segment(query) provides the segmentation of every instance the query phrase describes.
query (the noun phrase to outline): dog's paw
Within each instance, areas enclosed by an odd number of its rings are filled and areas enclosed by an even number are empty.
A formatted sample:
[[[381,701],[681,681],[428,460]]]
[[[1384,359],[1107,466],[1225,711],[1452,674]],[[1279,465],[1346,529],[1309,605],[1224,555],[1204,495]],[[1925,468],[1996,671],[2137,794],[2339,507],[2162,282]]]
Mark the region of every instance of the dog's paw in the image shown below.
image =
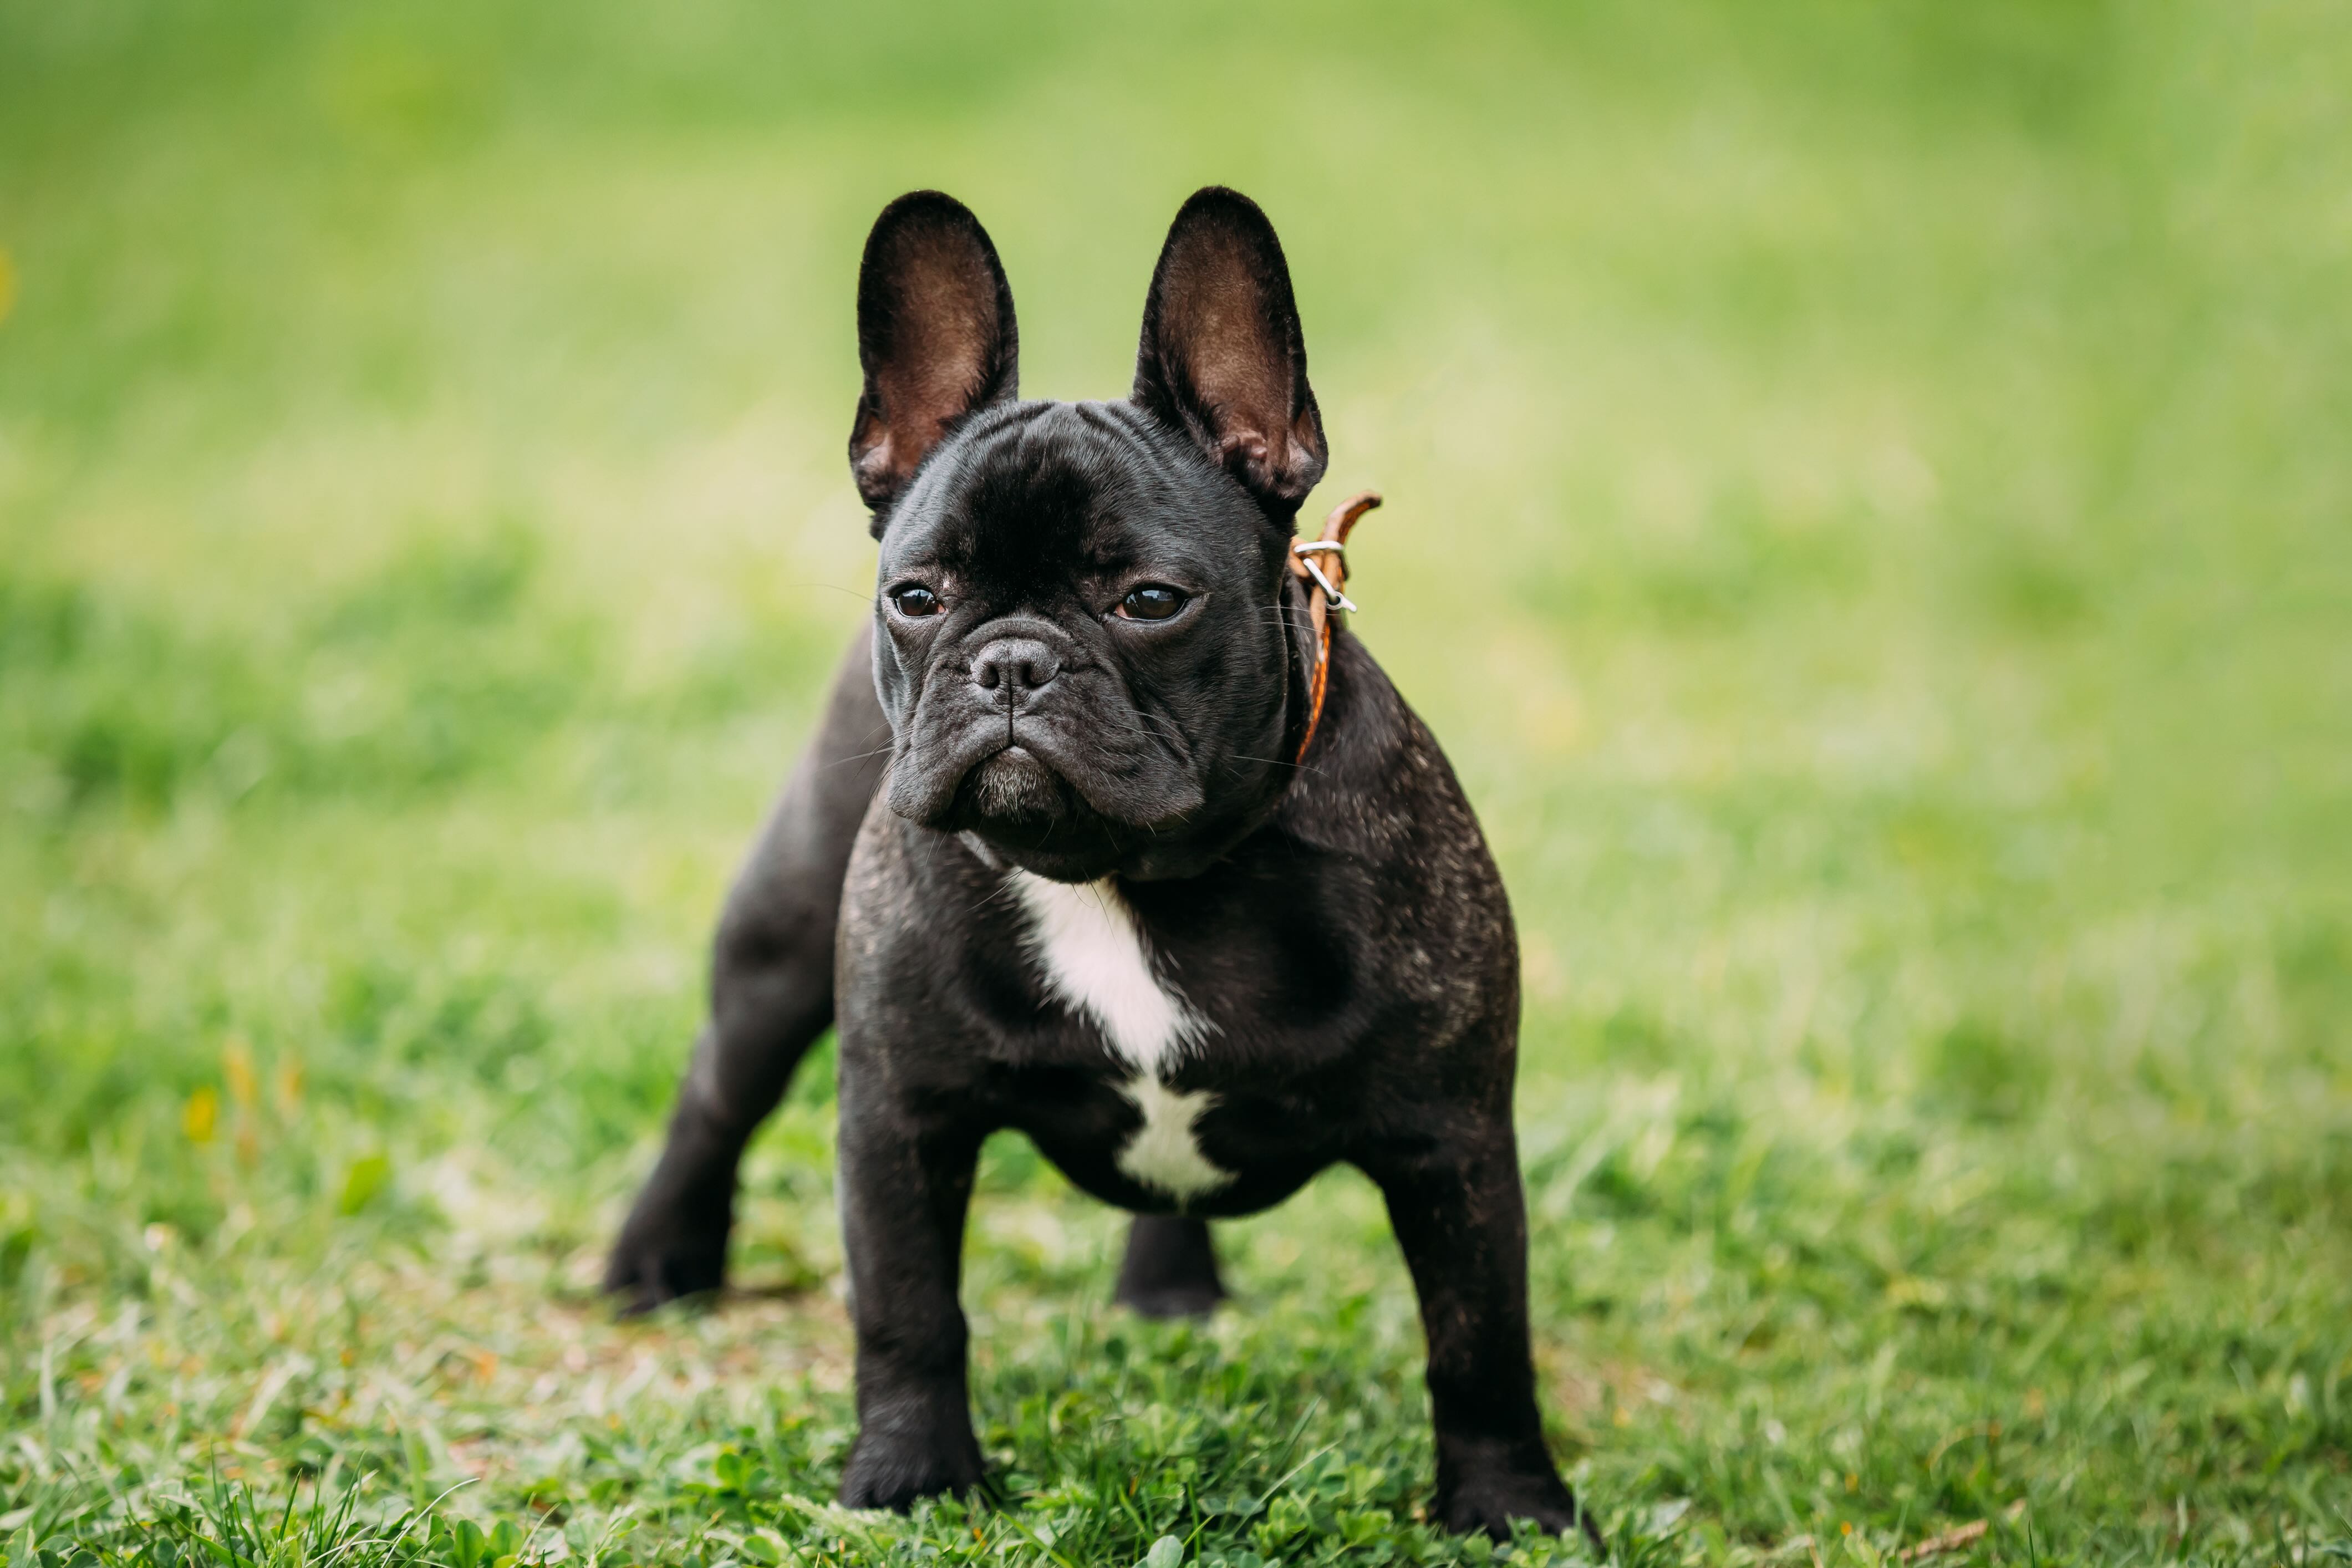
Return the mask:
[[[839,1500],[845,1507],[886,1509],[904,1512],[919,1499],[950,1493],[964,1494],[982,1485],[983,1468],[977,1446],[968,1428],[960,1433],[943,1432],[920,1439],[906,1435],[878,1436],[862,1431],[852,1450],[839,1492]]]
[[[1213,1284],[1180,1284],[1165,1286],[1131,1288],[1122,1285],[1115,1298],[1116,1303],[1147,1318],[1158,1320],[1200,1319],[1211,1316],[1225,1298],[1223,1290]]]
[[[634,1213],[615,1240],[601,1286],[614,1300],[623,1316],[639,1315],[677,1300],[718,1291],[724,1283],[727,1246],[726,1230],[706,1235],[664,1224],[647,1215]]]
[[[1207,1224],[1200,1220],[1171,1215],[1141,1215],[1133,1220],[1115,1292],[1115,1302],[1150,1319],[1206,1318],[1225,1298]]]
[[[1546,1532],[1559,1536],[1581,1532],[1597,1556],[1606,1557],[1606,1542],[1591,1516],[1583,1510],[1548,1464],[1539,1470],[1495,1471],[1464,1479],[1437,1500],[1434,1514],[1446,1529],[1460,1534],[1483,1533],[1498,1542],[1509,1540],[1516,1521],[1530,1521]]]

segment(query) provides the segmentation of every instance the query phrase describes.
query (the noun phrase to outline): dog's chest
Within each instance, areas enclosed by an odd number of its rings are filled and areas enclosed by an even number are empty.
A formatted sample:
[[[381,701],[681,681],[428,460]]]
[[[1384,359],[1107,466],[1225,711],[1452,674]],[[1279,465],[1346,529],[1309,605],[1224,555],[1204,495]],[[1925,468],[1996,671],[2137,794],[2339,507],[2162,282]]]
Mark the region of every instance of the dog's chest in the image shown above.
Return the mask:
[[[1174,978],[1156,963],[1133,910],[1111,880],[1071,886],[1015,870],[1010,883],[1028,924],[1022,945],[1049,996],[1097,1028],[1105,1044],[1129,1072],[1116,1087],[1141,1115],[1142,1122],[1116,1154],[1116,1163],[1129,1178],[1187,1203],[1227,1185],[1234,1177],[1206,1158],[1195,1135],[1198,1121],[1216,1101],[1209,1090],[1175,1090],[1165,1081],[1183,1057],[1214,1032],[1214,1026],[1192,1007]]]

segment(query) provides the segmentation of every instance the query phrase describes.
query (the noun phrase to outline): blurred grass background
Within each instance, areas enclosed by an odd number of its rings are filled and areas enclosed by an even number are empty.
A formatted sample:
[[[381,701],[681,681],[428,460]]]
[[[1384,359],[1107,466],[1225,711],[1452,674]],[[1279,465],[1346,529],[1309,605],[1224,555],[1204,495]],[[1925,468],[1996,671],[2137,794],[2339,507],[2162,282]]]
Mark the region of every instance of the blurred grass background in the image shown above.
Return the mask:
[[[475,1481],[405,1541],[345,1556],[509,1551],[686,1562],[1013,1555],[1126,1563],[1165,1531],[1201,1562],[1451,1560],[1411,1515],[1427,1480],[1410,1300],[1370,1189],[1344,1173],[1227,1236],[1248,1308],[1205,1332],[1139,1327],[1101,1311],[1118,1227],[1016,1146],[994,1148],[971,1250],[982,1433],[1020,1507],[870,1527],[821,1512],[848,1426],[822,1063],[754,1153],[732,1303],[617,1330],[586,1293],[597,1246],[646,1160],[698,1014],[703,940],[726,879],[870,593],[871,550],[845,471],[856,248],[889,195],[936,184],[982,214],[1014,282],[1030,395],[1118,395],[1163,226],[1193,186],[1230,182],[1265,204],[1288,246],[1334,454],[1331,488],[1387,491],[1357,553],[1365,636],[1446,742],[1493,835],[1520,911],[1529,986],[1521,1101],[1546,1384],[1561,1453],[1634,1561],[1864,1561],[1981,1518],[1979,1560],[2281,1561],[2352,1539],[2352,29],[2332,5],[1801,0],[1787,5],[785,6],[0,1],[0,1549],[21,1562],[150,1561],[240,1530],[233,1499],[360,1483],[362,1522]]]

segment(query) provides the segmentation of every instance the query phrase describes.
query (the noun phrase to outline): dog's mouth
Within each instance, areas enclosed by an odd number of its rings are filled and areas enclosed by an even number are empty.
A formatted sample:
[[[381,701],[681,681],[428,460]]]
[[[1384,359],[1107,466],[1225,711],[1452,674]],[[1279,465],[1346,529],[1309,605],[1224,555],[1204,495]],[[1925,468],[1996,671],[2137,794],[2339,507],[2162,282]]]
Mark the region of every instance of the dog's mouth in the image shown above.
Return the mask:
[[[1037,874],[1064,880],[1085,880],[1104,874],[1117,863],[1122,836],[1067,777],[1036,752],[1015,742],[973,764],[956,785],[944,826],[984,844],[1008,861]]]
[[[1037,754],[1015,742],[980,762],[967,773],[956,789],[955,814],[972,826],[1048,826],[1069,816],[1078,803],[1073,789],[1066,779]]]
[[[1024,714],[1010,726],[1002,715],[958,715],[958,721],[937,730],[917,729],[887,785],[890,809],[920,827],[968,837],[1025,869],[1061,879],[1084,879],[1124,863],[1139,845],[1172,844],[1203,805],[1202,791],[1185,773],[1125,739],[1108,721],[1097,725]]]

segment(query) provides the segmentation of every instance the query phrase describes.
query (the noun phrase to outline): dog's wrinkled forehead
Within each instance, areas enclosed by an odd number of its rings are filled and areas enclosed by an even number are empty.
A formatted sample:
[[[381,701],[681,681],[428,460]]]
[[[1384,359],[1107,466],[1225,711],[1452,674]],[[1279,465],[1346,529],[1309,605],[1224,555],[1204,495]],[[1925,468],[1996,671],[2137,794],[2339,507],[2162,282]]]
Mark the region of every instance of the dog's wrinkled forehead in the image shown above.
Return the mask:
[[[1032,598],[1142,567],[1199,576],[1200,589],[1250,567],[1265,524],[1244,493],[1158,421],[1129,404],[1027,402],[982,412],[941,447],[901,500],[883,537],[884,573],[922,566],[952,575],[965,591],[999,602]]]

